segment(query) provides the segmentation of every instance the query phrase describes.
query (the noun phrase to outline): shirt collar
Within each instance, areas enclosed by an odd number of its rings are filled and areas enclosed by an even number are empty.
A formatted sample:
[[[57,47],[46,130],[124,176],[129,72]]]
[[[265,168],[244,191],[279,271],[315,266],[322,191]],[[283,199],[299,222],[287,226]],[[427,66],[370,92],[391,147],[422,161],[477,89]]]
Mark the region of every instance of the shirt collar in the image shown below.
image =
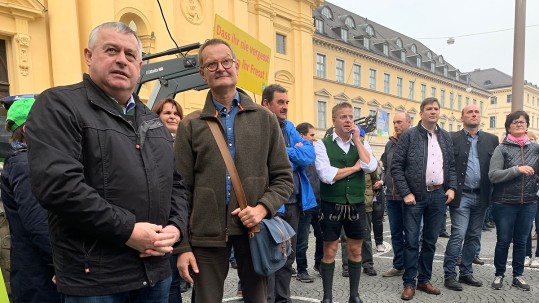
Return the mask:
[[[348,140],[347,141],[343,141],[336,133],[337,132],[333,131],[332,138],[333,141],[336,141],[338,139],[342,141],[343,143],[347,143],[350,142],[350,144],[354,145],[354,143],[352,139],[352,134],[350,134],[350,136]]]
[[[113,97],[109,97],[114,101],[118,103],[118,104],[122,109],[123,113],[126,114],[131,110],[135,108],[135,102],[133,96],[134,95],[131,95],[128,101],[125,106],[120,105],[118,101],[114,98]]]
[[[212,98],[212,101],[216,109],[219,113],[220,114],[225,113],[227,110],[225,106],[220,103],[216,100]],[[237,106],[239,107],[240,103],[240,96],[238,92],[236,90],[236,93],[231,104],[231,109]]]
[[[470,134],[470,132],[465,129],[463,129],[463,130],[467,137],[472,138],[473,138]],[[480,131],[478,130],[477,134],[476,132],[476,136],[477,138],[480,134]]]

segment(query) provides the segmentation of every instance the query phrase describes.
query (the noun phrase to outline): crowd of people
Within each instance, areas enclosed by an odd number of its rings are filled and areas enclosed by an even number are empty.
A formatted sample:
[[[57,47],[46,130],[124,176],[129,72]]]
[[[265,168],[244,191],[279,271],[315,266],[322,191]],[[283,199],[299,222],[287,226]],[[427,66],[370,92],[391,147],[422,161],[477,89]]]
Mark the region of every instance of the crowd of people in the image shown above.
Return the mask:
[[[221,302],[232,253],[241,283],[241,293],[246,303],[291,302],[291,281],[297,262],[297,281],[314,282],[308,271],[307,249],[311,227],[317,239],[313,267],[321,276],[323,291],[322,303],[332,303],[335,262],[340,242],[343,255],[343,275],[349,279],[349,303],[360,303],[360,274],[375,275],[373,249],[384,251],[381,225],[386,204],[394,254],[392,267],[381,273],[383,277],[403,276],[402,300],[412,300],[417,290],[438,296],[442,291],[431,283],[433,259],[448,207],[452,226],[444,257],[444,287],[461,292],[464,284],[480,288],[484,283],[474,276],[472,264],[478,260],[482,226],[490,210],[497,231],[492,288],[503,289],[509,246],[513,244],[511,285],[522,290],[530,289],[523,276],[524,266],[539,267],[539,251],[531,252],[531,230],[537,214],[539,147],[528,135],[529,115],[521,110],[507,115],[504,141],[480,129],[481,113],[476,105],[467,105],[462,111],[463,129],[451,134],[439,127],[440,104],[436,98],[426,98],[420,105],[420,121],[413,127],[408,113],[398,112],[393,118],[394,135],[390,137],[378,162],[365,138],[365,131],[355,124],[352,104],[341,101],[332,108],[333,132],[318,141],[314,126],[306,122],[295,125],[287,119],[289,101],[286,88],[275,83],[265,88],[259,105],[237,86],[239,63],[230,45],[221,39],[209,39],[199,49],[200,76],[210,86],[202,109],[184,116],[182,106],[173,99],[160,100],[150,111],[133,92],[142,66],[142,45],[135,32],[122,23],[109,22],[92,29],[84,55],[88,70],[81,83],[48,89],[34,101],[16,101],[8,111],[7,128],[12,134],[13,155],[6,159],[1,181],[2,197],[12,232],[12,285],[14,302],[56,302],[75,303],[98,302],[182,302],[181,290],[192,284],[192,303]],[[280,215],[296,232],[286,264],[270,276],[261,276],[254,271],[247,230],[256,227],[262,219]],[[248,205],[240,210],[229,172],[208,124],[217,122],[238,172]]]

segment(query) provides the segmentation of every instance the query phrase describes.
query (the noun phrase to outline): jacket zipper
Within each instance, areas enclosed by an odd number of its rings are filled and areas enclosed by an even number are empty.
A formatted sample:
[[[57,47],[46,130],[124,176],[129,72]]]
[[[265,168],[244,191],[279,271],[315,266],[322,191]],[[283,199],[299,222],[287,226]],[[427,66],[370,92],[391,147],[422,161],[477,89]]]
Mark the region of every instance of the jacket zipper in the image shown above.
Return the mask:
[[[522,174],[521,179],[522,180],[521,185],[521,204],[523,204],[524,188],[524,181],[525,175]],[[523,146],[520,147],[521,151],[521,161],[522,165],[526,164],[524,163],[523,150]]]

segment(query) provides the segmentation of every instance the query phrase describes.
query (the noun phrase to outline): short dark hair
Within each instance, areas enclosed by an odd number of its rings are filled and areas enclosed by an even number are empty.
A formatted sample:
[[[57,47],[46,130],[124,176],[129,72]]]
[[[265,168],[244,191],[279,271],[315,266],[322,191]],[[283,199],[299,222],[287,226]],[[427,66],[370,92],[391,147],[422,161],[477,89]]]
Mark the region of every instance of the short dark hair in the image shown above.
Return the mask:
[[[236,59],[235,53],[229,43],[224,40],[216,38],[212,38],[214,39],[209,39],[204,42],[200,47],[198,51],[198,58],[199,68],[202,69],[203,67],[203,62],[202,53],[203,51],[207,46],[214,45],[222,44],[228,47],[231,53],[233,59]]]
[[[420,107],[420,111],[421,113],[424,109],[424,107],[433,103],[437,103],[438,107],[440,107],[440,104],[437,98],[433,97],[427,97],[429,98],[425,98],[421,103]]]
[[[166,98],[161,100],[153,106],[152,111],[159,115],[162,111],[165,104],[169,103],[176,107],[176,111],[177,110],[181,120],[182,118],[183,120],[183,110],[181,106],[178,102],[171,98]]]
[[[275,92],[286,93],[287,93],[287,89],[282,86],[279,84],[272,84],[264,88],[262,95],[262,99],[261,104],[263,104],[264,100],[267,100],[269,104],[272,100]]]
[[[310,129],[314,129],[315,127],[311,124],[307,122],[302,122],[304,123],[301,123],[296,126],[296,130],[302,135],[307,135]]]
[[[336,118],[336,114],[338,110],[345,108],[353,108],[352,104],[351,104],[347,102],[341,102],[337,104],[332,108],[332,118]]]
[[[26,124],[22,124],[13,131],[9,140],[10,143],[17,142],[27,143],[26,142],[26,138],[25,133],[23,127]],[[8,120],[6,126],[6,130],[11,131],[11,126],[12,126],[14,122],[10,120]]]
[[[509,130],[512,123],[515,120],[522,116],[525,118],[527,125],[529,125],[529,116],[526,111],[518,110],[519,111],[515,111],[507,115],[506,118],[505,125],[506,133],[509,134]]]

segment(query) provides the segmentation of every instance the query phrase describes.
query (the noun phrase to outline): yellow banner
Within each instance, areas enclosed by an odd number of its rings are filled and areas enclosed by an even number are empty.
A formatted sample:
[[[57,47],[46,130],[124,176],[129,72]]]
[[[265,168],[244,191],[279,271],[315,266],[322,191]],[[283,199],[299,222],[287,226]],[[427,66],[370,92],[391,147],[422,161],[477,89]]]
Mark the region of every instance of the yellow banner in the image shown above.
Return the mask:
[[[269,63],[271,54],[271,49],[244,31],[217,14],[215,18],[214,34],[214,38],[219,38],[228,42],[231,46],[239,63],[238,86],[242,88],[261,95],[263,90],[268,84]]]

